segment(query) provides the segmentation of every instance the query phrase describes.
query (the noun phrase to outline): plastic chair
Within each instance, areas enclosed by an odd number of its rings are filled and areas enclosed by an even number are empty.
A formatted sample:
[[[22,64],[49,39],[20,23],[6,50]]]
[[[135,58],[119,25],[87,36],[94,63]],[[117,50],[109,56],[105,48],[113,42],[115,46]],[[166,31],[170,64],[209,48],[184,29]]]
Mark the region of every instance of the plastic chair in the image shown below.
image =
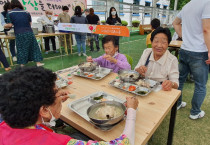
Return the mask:
[[[126,54],[124,54],[126,57],[128,62],[131,66],[132,69],[133,60],[134,59],[130,56]]]

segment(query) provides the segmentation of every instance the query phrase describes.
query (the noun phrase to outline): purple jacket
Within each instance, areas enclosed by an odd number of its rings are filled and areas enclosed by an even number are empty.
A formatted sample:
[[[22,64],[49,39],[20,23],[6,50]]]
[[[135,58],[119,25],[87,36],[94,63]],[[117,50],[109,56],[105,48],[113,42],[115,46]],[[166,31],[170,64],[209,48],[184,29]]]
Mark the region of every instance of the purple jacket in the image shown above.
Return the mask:
[[[103,57],[105,54],[97,58],[93,59],[93,61],[98,63],[98,65],[100,65],[102,67],[108,68],[114,70],[112,71],[116,73],[120,70],[130,70],[131,68],[130,64],[129,64],[125,55],[119,53],[113,58],[117,59],[117,63],[116,64],[112,63],[109,61],[103,58]]]

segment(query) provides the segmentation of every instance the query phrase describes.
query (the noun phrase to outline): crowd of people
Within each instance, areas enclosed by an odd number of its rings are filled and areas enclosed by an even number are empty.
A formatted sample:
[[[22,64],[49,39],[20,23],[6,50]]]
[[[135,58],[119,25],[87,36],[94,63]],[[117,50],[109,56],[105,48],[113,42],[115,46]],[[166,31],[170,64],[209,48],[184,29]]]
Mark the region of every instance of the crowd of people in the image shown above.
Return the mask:
[[[134,69],[142,76],[160,82],[161,86],[164,91],[168,91],[175,89],[183,90],[184,83],[188,74],[192,72],[195,82],[195,88],[192,100],[192,106],[189,117],[192,119],[198,119],[204,117],[205,113],[201,108],[206,95],[206,86],[208,78],[208,73],[210,61],[210,1],[197,1],[193,0],[184,6],[175,19],[173,23],[174,28],[177,34],[183,41],[179,54],[179,63],[177,57],[168,52],[168,47],[172,39],[170,30],[167,28],[160,27],[160,21],[156,19],[151,20],[152,31],[147,37],[146,41],[147,46]],[[14,142],[20,144],[70,144],[89,143],[108,144],[108,142],[88,141],[82,141],[74,139],[69,136],[54,133],[50,128],[43,125],[46,124],[55,125],[55,119],[59,119],[62,106],[62,102],[66,100],[69,92],[58,89],[55,84],[56,76],[53,72],[42,67],[20,67],[10,72],[6,73],[0,77],[0,113],[3,119],[0,125],[0,142],[7,144],[13,144]],[[41,52],[31,28],[31,17],[29,13],[23,10],[22,4],[15,0],[11,2],[11,11],[5,8],[7,14],[5,28],[10,29],[13,25],[16,37],[17,57],[17,63],[23,65],[32,60],[36,62],[38,66],[44,65],[40,62],[42,59]],[[131,70],[131,66],[128,61],[125,55],[119,52],[119,37],[113,36],[105,36],[102,40],[102,47],[106,53],[96,59],[86,55],[86,34],[82,33],[75,33],[75,37],[77,42],[78,54],[80,57],[82,55],[87,56],[87,62],[95,62],[101,66],[111,69],[116,73],[120,70]],[[134,145],[136,110],[138,106],[138,100],[134,97],[130,98],[126,98],[128,111],[125,128],[121,136],[114,141],[117,143]],[[63,7],[63,12],[58,17],[59,21],[66,23],[67,22],[79,24],[100,24],[100,20],[98,16],[94,14],[94,8],[86,12],[87,16],[84,16],[80,6],[75,6],[75,15],[70,18],[68,14],[68,7]],[[118,16],[115,8],[111,6],[108,18],[106,22],[109,25],[117,25],[121,23],[121,19]],[[37,20],[43,24],[53,24],[52,11],[46,11],[45,15]],[[100,51],[99,42],[99,38],[98,34],[92,34],[88,36],[90,40],[90,51],[94,51],[93,44],[94,40],[96,44],[96,50]],[[53,42],[56,38],[50,37],[45,39],[45,53],[49,52],[49,39]],[[178,101],[177,111],[186,106],[186,102],[182,102],[182,94]],[[5,62],[5,68],[10,68]],[[194,11],[190,11],[193,6]],[[56,53],[56,48],[53,49]]]
[[[23,66],[29,62],[27,61],[33,61],[37,63],[37,66],[41,66],[45,64],[39,62],[43,60],[40,49],[37,42],[36,42],[32,33],[31,25],[32,21],[31,15],[27,12],[23,10],[22,4],[17,0],[12,0],[11,3],[7,2],[4,6],[4,10],[1,14],[1,23],[4,27],[4,31],[7,36],[7,32],[14,28],[16,39],[10,41],[10,51],[13,57],[13,61],[17,61],[17,63]],[[76,6],[74,15],[71,18],[69,14],[68,15],[69,9],[66,5],[62,7],[63,12],[59,14],[57,18],[53,16],[53,11],[49,10],[45,10],[45,14],[38,18],[37,22],[42,24],[42,32],[45,33],[47,26],[54,26],[56,19],[60,23],[66,23],[87,24],[91,24],[100,25],[100,18],[94,13],[94,8],[86,9],[83,13],[80,6]],[[90,34],[75,32],[75,37],[77,44],[78,56],[82,55],[86,56],[86,40],[90,47],[90,51],[93,52],[94,48],[93,42],[95,41],[96,47],[96,51],[100,51],[99,40],[99,34]],[[106,21],[106,25],[121,25],[121,20],[118,16],[116,9],[113,7],[110,8],[109,16]],[[50,45],[49,43],[51,39],[53,51],[56,53],[58,53],[56,46],[55,36],[50,36],[48,37],[44,37],[45,54],[48,54],[50,50]],[[4,66],[6,71],[12,70],[11,69],[5,57],[3,53],[4,52],[0,52],[1,60]],[[118,53],[119,51],[119,37],[115,35],[115,42],[118,47]],[[59,46],[64,47],[64,40],[63,36],[59,37],[61,45]],[[66,35],[67,48],[70,48],[69,35]],[[15,44],[16,44],[17,54],[16,58]],[[25,39],[28,41],[23,41],[26,37],[32,39]],[[20,23],[25,22],[22,24]]]

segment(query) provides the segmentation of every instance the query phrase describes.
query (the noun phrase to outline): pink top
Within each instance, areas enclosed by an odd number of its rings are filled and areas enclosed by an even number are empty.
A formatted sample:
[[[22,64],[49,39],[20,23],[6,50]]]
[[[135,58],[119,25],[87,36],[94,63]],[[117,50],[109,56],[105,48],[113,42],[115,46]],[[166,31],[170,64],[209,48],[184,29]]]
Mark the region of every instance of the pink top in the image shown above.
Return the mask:
[[[53,132],[48,128],[42,125],[36,125],[36,129],[22,129],[12,128],[3,121],[0,125],[0,145],[68,145],[105,145],[103,144],[110,145],[134,145],[135,137],[135,128],[136,110],[130,108],[126,111],[128,112],[125,128],[122,135],[118,138],[114,140],[108,142],[100,141],[101,142],[95,141],[91,141],[91,140],[87,142],[74,139],[69,136],[55,133]]]
[[[47,130],[39,129],[20,129],[12,128],[9,126],[3,121],[0,125],[0,144],[3,145],[64,145],[68,143],[68,142],[71,138],[70,136],[58,134]]]

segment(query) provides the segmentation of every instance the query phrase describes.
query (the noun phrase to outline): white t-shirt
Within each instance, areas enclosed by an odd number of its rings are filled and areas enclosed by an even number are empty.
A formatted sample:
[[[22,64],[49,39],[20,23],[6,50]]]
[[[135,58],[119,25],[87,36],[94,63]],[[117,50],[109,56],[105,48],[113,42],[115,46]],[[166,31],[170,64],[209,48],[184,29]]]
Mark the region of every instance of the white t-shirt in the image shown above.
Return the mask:
[[[208,50],[204,40],[204,37],[202,23],[202,19],[209,19],[210,17],[210,0],[191,0],[190,2],[186,4],[177,16],[179,18],[182,20],[182,36],[183,42],[181,48],[185,50],[196,52],[207,52]]]

